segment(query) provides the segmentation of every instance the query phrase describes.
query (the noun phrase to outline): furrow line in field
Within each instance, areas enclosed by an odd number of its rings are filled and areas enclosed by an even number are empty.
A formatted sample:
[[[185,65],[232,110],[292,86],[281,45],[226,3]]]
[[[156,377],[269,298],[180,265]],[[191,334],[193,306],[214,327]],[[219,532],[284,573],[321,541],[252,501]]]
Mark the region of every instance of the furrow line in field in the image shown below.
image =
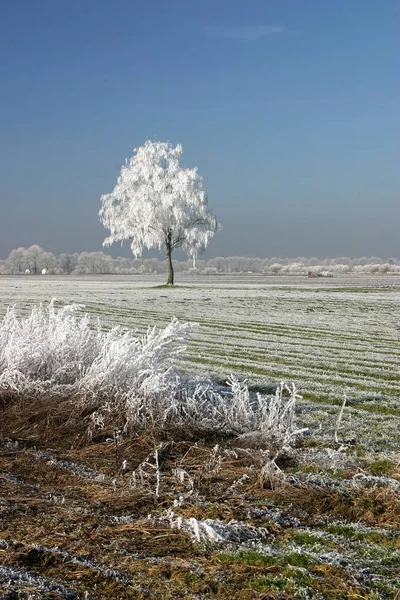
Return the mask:
[[[255,333],[264,337],[269,336],[275,336],[278,338],[282,338],[293,340],[308,340],[311,342],[321,341],[333,343],[338,343],[338,336],[332,336],[332,332],[326,331],[323,336],[309,335],[306,329],[299,336],[297,333],[291,333],[290,330],[280,333],[276,331],[267,329],[263,330],[255,330],[251,328],[246,328],[240,325],[235,324],[225,325],[219,325],[220,329],[228,331],[237,332],[241,334],[249,333],[251,334]],[[398,344],[398,340],[395,338],[389,340],[385,338],[362,339],[362,341],[358,341],[355,339],[348,340],[343,336],[343,340],[347,342],[351,341],[353,347],[357,348],[358,347],[364,348],[367,344],[373,343],[376,348],[386,348],[388,343],[390,344],[390,348],[392,348],[392,344]],[[211,329],[215,329],[214,324],[204,322],[200,324]],[[399,348],[399,353],[391,351],[389,351],[391,354],[400,355],[400,345]],[[335,346],[336,348],[340,348],[342,346]]]
[[[190,360],[195,363],[198,362],[207,363],[211,365],[215,364],[236,370],[250,370],[254,373],[285,379],[285,380],[298,378],[304,381],[315,381],[316,377],[325,382],[343,387],[361,390],[366,393],[373,390],[382,394],[382,389],[386,393],[398,394],[399,388],[399,384],[385,381],[383,387],[382,383],[370,378],[352,376],[343,378],[337,373],[333,374],[319,369],[310,368],[305,371],[295,368],[289,364],[287,369],[281,364],[270,364],[266,367],[262,367],[253,361],[248,361],[244,358],[240,356],[240,362],[236,361],[232,361],[230,356],[208,352],[214,358],[190,355]]]
[[[375,361],[370,361],[356,362],[349,357],[339,358],[335,354],[335,360],[333,363],[328,356],[314,355],[306,352],[306,357],[301,353],[275,347],[271,350],[258,348],[256,352],[247,346],[243,350],[238,352],[232,351],[231,356],[242,357],[256,361],[265,361],[271,359],[276,362],[279,361],[285,364],[292,364],[288,359],[288,355],[299,363],[296,364],[313,365],[313,361],[326,358],[326,363],[319,363],[320,369],[326,366],[330,368],[340,367],[343,372],[349,373],[353,373],[355,369],[367,374],[380,376],[383,375],[389,375],[391,379],[400,381],[400,373],[391,375],[394,372],[388,367],[388,363],[378,363]],[[202,339],[193,339],[190,344],[190,348],[197,347],[206,350],[206,348],[215,349],[215,342]],[[237,348],[237,345],[228,343],[223,340],[224,349],[228,347]],[[368,366],[371,362],[374,366]],[[399,364],[393,363],[393,367]]]
[[[210,327],[219,327],[224,329],[263,334],[270,333],[289,335],[299,334],[303,340],[307,335],[309,339],[315,339],[322,336],[322,340],[327,334],[332,338],[338,338],[356,343],[359,337],[361,331],[363,334],[363,342],[379,343],[381,344],[385,342],[398,346],[400,351],[400,334],[398,338],[394,336],[390,338],[381,336],[377,340],[376,336],[365,336],[365,329],[361,329],[350,335],[339,331],[333,331],[327,328],[314,328],[307,325],[295,326],[272,323],[239,322],[223,321],[210,317],[206,320],[195,317],[188,314],[181,315],[174,313],[178,319],[192,321]],[[140,311],[142,318],[154,317],[165,322],[168,318],[165,312],[146,310],[139,311],[135,308],[134,315],[138,319]],[[364,322],[363,327],[366,327]]]
[[[318,356],[324,355],[329,356],[342,356],[348,360],[354,359],[354,354],[364,356],[368,353],[369,359],[357,358],[356,363],[369,362],[375,365],[378,362],[395,366],[399,366],[400,353],[387,351],[383,353],[371,351],[369,343],[356,349],[355,351],[353,347],[331,345],[327,339],[325,344],[313,343],[311,342],[306,344],[301,341],[295,341],[291,338],[284,337],[283,341],[280,336],[261,336],[257,338],[244,336],[243,334],[221,334],[201,328],[201,337],[193,336],[193,340],[206,341],[212,345],[223,340],[225,345],[231,346],[235,348],[239,345],[243,348],[243,343],[246,342],[246,347],[256,350],[283,349],[294,354],[298,354],[299,352],[308,353],[311,357],[314,350]],[[231,343],[226,340],[233,340]]]
[[[289,337],[291,345],[297,345],[305,349],[304,341],[309,340],[307,347],[321,348],[325,350],[332,349],[343,351],[343,347],[336,345],[328,338],[324,338],[324,344],[318,344],[315,337],[308,337],[303,334],[300,338],[296,336],[288,336],[289,331],[281,335],[275,331],[272,335],[268,334],[268,343],[279,343],[282,336],[286,341]],[[243,332],[249,332],[249,330],[240,326],[232,327],[232,325],[224,325],[220,324],[221,329],[232,331],[231,338],[243,340]],[[382,345],[375,337],[374,342],[376,350],[382,350],[386,356],[400,357],[400,352],[395,352],[392,350],[387,349],[386,345]],[[360,353],[364,354],[370,347],[363,343],[354,344],[351,349],[351,354]],[[138,320],[139,315],[135,313],[135,327],[140,328],[142,318],[144,323],[143,331],[148,323],[149,311],[142,315]],[[220,333],[213,334],[214,326],[204,322],[203,327],[211,330],[208,335],[213,335],[220,339]],[[260,333],[261,339],[246,337],[246,341],[263,341],[267,338],[266,333]],[[110,319],[108,314],[108,321],[118,324],[121,323],[119,319],[114,320]],[[230,334],[224,334],[225,339]],[[249,333],[255,333],[252,329]],[[165,314],[163,319],[159,319],[165,321]],[[375,354],[380,355],[377,351]],[[237,330],[237,335],[234,334]],[[156,313],[158,317],[161,316]],[[126,320],[123,322],[126,324]],[[319,338],[319,341],[323,338]]]
[[[308,353],[313,351],[317,352],[323,350],[322,354],[331,354],[335,355],[348,352],[351,355],[360,355],[364,356],[368,354],[373,362],[380,361],[390,364],[399,365],[400,353],[392,352],[385,348],[381,349],[377,347],[377,351],[371,351],[371,347],[369,344],[365,345],[360,344],[357,349],[334,345],[327,339],[324,344],[316,343],[312,341],[306,344],[299,338],[296,339],[285,336],[263,336],[259,338],[248,337],[244,335],[236,334],[219,334],[207,333],[204,337],[213,342],[213,339],[218,342],[228,339],[233,340],[238,342],[231,344],[234,346],[246,344],[250,342],[249,347],[273,347],[277,348],[286,347],[294,347],[298,350],[293,349],[293,352],[301,352]]]
[[[321,337],[323,338],[327,336],[334,338],[338,338],[355,343],[359,338],[359,331],[350,336],[341,332],[328,329],[323,329],[313,330],[313,328],[306,326],[298,327],[269,325],[255,326],[253,324],[225,322],[208,319],[207,321],[198,321],[202,324],[206,324],[211,327],[216,326],[226,329],[230,329],[234,326],[235,330],[246,331],[254,333],[269,334],[267,333],[283,334],[292,336],[299,334],[302,340],[305,335],[311,339],[315,339]],[[400,335],[399,339],[380,336],[378,340],[374,337],[365,336],[365,332],[363,332],[363,344],[368,342],[375,343],[378,341],[380,343],[386,342],[400,346]]]

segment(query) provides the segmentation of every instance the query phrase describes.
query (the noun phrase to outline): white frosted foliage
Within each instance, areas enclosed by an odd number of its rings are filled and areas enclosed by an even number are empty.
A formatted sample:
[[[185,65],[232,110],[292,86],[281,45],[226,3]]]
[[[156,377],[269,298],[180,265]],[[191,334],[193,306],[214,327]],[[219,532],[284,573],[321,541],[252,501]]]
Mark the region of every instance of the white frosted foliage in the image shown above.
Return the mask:
[[[103,244],[110,245],[115,242],[130,241],[132,250],[135,256],[140,256],[145,248],[171,249],[182,248],[188,255],[193,256],[206,247],[218,227],[218,222],[207,206],[207,199],[203,186],[203,180],[195,168],[184,168],[180,163],[183,149],[180,144],[174,147],[169,143],[148,141],[142,146],[135,149],[133,155],[122,167],[116,186],[112,192],[101,197],[102,207],[99,214],[103,225],[111,232]]]
[[[33,308],[31,314],[23,318],[19,318],[14,307],[9,309],[0,326],[0,393],[33,398],[45,394],[57,396],[75,396],[82,401],[107,398],[111,403],[128,405],[145,399],[149,402],[160,395],[168,395],[176,386],[176,379],[166,363],[182,352],[186,346],[186,340],[194,326],[183,324],[174,319],[165,329],[148,328],[146,335],[140,336],[133,331],[115,327],[108,331],[102,329],[99,322],[77,314],[79,306],[75,305],[56,308],[52,301],[48,306],[42,305]]]
[[[54,301],[49,304],[33,307],[31,313],[24,317],[18,317],[15,307],[9,309],[0,324],[0,399],[16,400],[20,398],[32,401],[42,397],[69,399],[79,407],[92,410],[89,426],[91,432],[104,428],[110,413],[119,415],[126,431],[150,426],[171,424],[209,430],[217,429],[263,443],[270,442],[274,448],[284,448],[304,431],[297,429],[295,423],[296,389],[281,384],[273,397],[251,397],[247,385],[231,376],[223,388],[207,381],[179,374],[172,366],[178,357],[184,353],[188,339],[196,326],[189,323],[181,323],[174,319],[163,329],[149,327],[145,335],[138,335],[135,331],[118,327],[105,331],[99,322],[79,313],[77,305],[56,308]],[[157,451],[152,460],[157,477],[156,486],[157,494],[160,484]],[[186,478],[192,489],[190,476],[183,471],[175,473],[182,483]],[[216,445],[211,468],[218,469],[219,451]]]

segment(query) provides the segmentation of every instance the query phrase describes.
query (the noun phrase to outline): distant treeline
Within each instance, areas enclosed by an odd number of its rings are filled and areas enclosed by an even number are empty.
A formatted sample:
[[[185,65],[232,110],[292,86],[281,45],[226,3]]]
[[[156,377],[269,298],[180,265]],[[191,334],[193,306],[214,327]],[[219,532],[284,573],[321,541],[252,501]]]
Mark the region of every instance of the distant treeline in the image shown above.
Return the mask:
[[[249,273],[270,275],[277,274],[308,274],[316,276],[332,276],[336,274],[355,273],[400,274],[400,260],[395,258],[383,259],[375,256],[355,258],[341,257],[324,259],[313,257],[282,258],[278,257],[262,258],[233,256],[212,258],[208,260],[197,260],[194,266],[192,260],[173,260],[175,272],[204,274]],[[71,254],[65,253],[58,255],[46,251],[37,244],[26,249],[22,247],[13,250],[5,260],[0,260],[0,274],[126,274],[161,274],[166,272],[166,262],[156,258],[127,258],[123,257],[113,258],[101,252],[84,252]]]

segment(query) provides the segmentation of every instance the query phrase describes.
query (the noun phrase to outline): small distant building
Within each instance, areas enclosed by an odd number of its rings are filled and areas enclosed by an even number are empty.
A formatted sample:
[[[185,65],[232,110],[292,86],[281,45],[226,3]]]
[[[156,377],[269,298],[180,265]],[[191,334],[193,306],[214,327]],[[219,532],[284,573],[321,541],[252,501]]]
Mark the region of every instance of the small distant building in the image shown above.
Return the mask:
[[[26,269],[25,272],[25,274],[30,274],[30,270],[28,269]]]
[[[47,274],[47,269],[45,268],[43,268],[41,272],[42,276],[43,275]]]

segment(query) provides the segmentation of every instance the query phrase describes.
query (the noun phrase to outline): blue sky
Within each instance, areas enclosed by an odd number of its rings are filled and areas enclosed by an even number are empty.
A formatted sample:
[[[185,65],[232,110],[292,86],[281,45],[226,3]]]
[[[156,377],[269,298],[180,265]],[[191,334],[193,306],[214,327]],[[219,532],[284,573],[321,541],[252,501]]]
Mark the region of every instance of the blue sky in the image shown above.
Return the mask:
[[[224,223],[224,230],[212,242],[205,256],[225,255],[282,256],[400,255],[399,149],[399,15],[397,0],[202,0],[140,1],[130,0],[6,0],[0,4],[1,107],[0,190],[1,222],[0,257],[4,258],[13,247],[38,243],[52,252],[98,250],[106,234],[98,220],[99,196],[113,188],[121,165],[133,148],[149,138],[183,143],[185,165],[197,165],[204,178],[211,208]]]

